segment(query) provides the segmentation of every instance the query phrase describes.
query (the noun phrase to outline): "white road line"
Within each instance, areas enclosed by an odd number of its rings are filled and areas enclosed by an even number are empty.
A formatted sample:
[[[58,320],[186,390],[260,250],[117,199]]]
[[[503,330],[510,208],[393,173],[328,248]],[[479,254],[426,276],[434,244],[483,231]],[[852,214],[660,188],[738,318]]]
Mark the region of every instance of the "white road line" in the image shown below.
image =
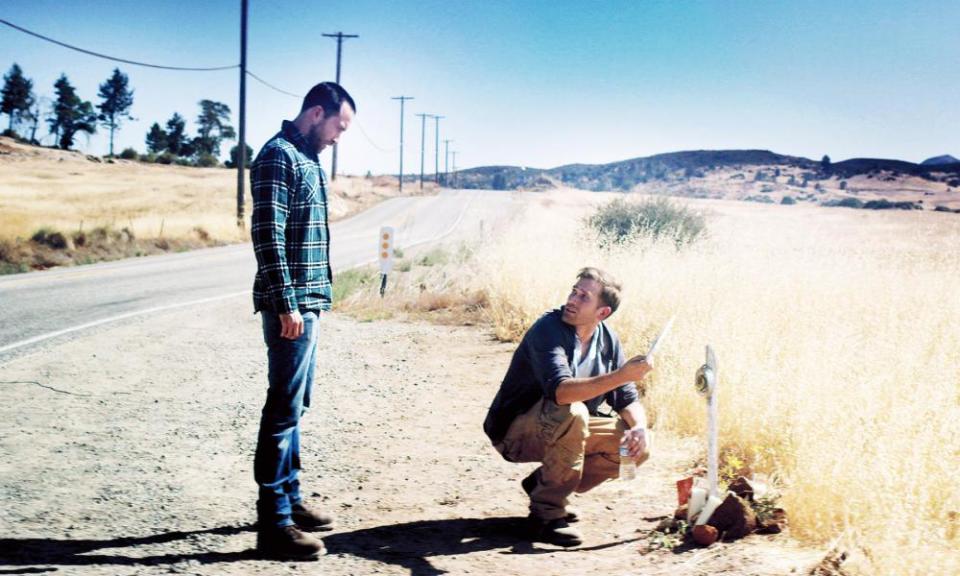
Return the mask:
[[[0,347],[0,354],[19,348],[63,335],[128,318],[179,308],[228,299],[251,294],[250,290],[202,299],[139,310],[126,313],[52,332],[41,335]]]

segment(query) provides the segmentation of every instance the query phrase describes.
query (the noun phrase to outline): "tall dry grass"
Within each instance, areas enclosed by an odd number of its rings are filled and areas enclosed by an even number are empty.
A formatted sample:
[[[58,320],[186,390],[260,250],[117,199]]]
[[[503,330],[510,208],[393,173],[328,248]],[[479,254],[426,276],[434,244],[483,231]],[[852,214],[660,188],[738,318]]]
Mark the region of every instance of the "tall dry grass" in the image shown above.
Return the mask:
[[[708,211],[709,238],[679,252],[671,243],[645,243],[612,251],[599,250],[584,232],[580,220],[591,211],[580,201],[530,211],[522,222],[479,254],[477,279],[489,298],[489,312],[500,337],[517,338],[542,312],[562,303],[579,267],[590,264],[604,267],[623,279],[624,305],[610,320],[630,352],[641,353],[664,322],[675,313],[676,322],[649,383],[649,400],[658,427],[701,437],[705,428],[705,402],[694,392],[693,375],[704,359],[704,344],[712,345],[719,356],[721,444],[725,464],[779,476],[794,536],[819,545],[836,541],[852,555],[848,565],[864,574],[960,574],[960,535],[956,523],[960,500],[960,216],[934,213],[884,213],[799,207],[761,206],[707,201],[690,203]]]
[[[225,169],[151,165],[132,162],[101,164],[80,160],[57,161],[34,158],[0,163],[0,239],[28,238],[39,228],[49,228],[68,233],[105,226],[117,229],[128,228],[141,238],[193,238],[195,227],[203,228],[211,237],[224,242],[243,241],[247,235],[236,227],[236,173]],[[249,194],[246,200],[249,212]]]
[[[139,238],[191,239],[195,237],[197,228],[203,229],[210,239],[219,242],[247,242],[249,226],[244,230],[236,226],[237,198],[236,194],[237,176],[235,170],[150,164],[120,160],[110,163],[91,162],[80,154],[15,144],[18,154],[0,156],[0,240],[26,239],[42,228],[57,230],[66,234],[100,227],[127,228]],[[395,181],[389,177],[365,178],[342,176],[331,184],[328,209],[331,220],[345,217],[396,193]],[[245,181],[245,214],[248,221],[252,209],[248,177]]]

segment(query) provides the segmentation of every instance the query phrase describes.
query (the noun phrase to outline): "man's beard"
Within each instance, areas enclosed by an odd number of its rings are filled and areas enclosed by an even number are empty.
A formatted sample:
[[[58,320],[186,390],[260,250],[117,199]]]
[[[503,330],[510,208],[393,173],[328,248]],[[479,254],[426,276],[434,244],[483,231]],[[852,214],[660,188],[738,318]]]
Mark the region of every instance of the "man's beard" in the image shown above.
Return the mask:
[[[307,142],[318,155],[322,150],[323,146],[322,129],[322,125],[313,125],[310,129],[307,135]]]

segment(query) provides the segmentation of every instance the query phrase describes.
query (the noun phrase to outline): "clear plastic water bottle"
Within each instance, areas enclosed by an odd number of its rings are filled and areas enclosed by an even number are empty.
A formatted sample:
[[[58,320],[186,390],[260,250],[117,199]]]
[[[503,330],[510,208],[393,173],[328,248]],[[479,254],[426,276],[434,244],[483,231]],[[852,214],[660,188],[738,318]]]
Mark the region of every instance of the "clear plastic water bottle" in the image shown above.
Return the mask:
[[[629,451],[626,445],[622,444],[619,448],[620,465],[619,466],[619,478],[624,481],[630,481],[635,479],[637,474],[637,466],[635,458],[629,455]]]

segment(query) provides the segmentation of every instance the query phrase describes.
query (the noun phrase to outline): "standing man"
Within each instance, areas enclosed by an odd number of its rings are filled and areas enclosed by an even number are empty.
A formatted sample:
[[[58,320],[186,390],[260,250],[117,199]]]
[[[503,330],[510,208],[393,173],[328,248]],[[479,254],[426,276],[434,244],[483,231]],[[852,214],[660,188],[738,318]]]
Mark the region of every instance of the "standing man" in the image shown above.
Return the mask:
[[[299,115],[292,121],[283,121],[281,131],[265,144],[251,167],[253,207],[251,233],[258,266],[253,288],[254,310],[261,313],[264,338],[267,348],[269,385],[260,423],[254,466],[255,479],[259,486],[257,550],[268,557],[288,559],[312,559],[326,552],[321,540],[303,531],[331,528],[332,517],[304,505],[299,484],[300,418],[309,406],[316,359],[319,315],[331,309],[332,279],[329,263],[326,178],[317,158],[321,150],[332,145],[349,126],[357,108],[351,96],[337,83],[325,82],[314,86],[304,99]]]
[[[498,452],[509,462],[541,462],[540,466],[520,483],[530,499],[529,527],[531,539],[566,546],[582,544],[582,534],[568,524],[578,520],[576,513],[567,508],[569,496],[575,492],[582,493],[619,474],[619,446],[625,444],[631,456],[641,463],[649,457],[646,417],[634,382],[642,380],[652,368],[641,355],[627,361],[617,337],[603,321],[619,307],[621,285],[604,271],[594,268],[585,268],[580,271],[564,306],[543,315],[527,332],[513,356],[508,370],[484,421],[484,429]],[[604,400],[620,417],[603,417],[598,410]]]

